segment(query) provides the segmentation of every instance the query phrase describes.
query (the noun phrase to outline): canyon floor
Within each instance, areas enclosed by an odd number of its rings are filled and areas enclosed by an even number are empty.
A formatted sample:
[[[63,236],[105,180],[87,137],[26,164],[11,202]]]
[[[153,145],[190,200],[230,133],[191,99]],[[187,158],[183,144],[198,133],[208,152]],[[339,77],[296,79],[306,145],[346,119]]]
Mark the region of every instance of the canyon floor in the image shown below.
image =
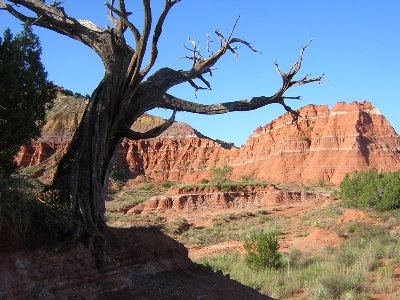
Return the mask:
[[[136,186],[128,185],[114,189],[107,204],[107,218],[109,226],[118,227],[156,227],[169,236],[179,241],[188,249],[190,258],[194,261],[219,270],[242,283],[256,289],[263,294],[282,299],[400,299],[400,254],[398,238],[400,234],[400,213],[396,211],[383,213],[361,211],[347,208],[335,195],[337,188],[327,185],[302,186],[286,184],[273,186],[273,193],[283,193],[286,197],[278,197],[279,201],[235,201],[228,190],[222,191],[216,188],[206,190],[207,199],[198,196],[196,188],[182,189],[149,183],[143,183]],[[252,272],[244,263],[243,239],[252,231],[273,229],[279,232],[279,242],[285,267],[278,271]],[[258,194],[266,191],[261,187],[252,187],[251,192]],[[384,236],[390,238],[390,242],[382,240]]]

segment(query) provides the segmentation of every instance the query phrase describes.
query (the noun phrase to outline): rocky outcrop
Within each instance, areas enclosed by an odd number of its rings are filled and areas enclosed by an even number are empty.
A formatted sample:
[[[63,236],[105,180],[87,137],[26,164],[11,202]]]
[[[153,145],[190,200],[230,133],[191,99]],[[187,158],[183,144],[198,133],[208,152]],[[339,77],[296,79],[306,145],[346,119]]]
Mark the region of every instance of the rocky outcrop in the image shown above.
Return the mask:
[[[312,193],[297,191],[281,190],[272,185],[266,186],[234,186],[225,191],[215,187],[201,187],[191,188],[171,189],[164,195],[154,197],[141,204],[134,206],[127,211],[128,214],[133,214],[150,213],[156,211],[161,213],[170,210],[191,212],[196,211],[214,211],[219,209],[234,208],[260,208],[273,205],[288,204],[310,202],[316,202],[324,198]]]
[[[244,175],[273,182],[295,182],[302,183],[322,181],[338,184],[346,173],[373,168],[382,171],[390,171],[400,167],[400,138],[384,117],[368,102],[360,102],[347,103],[339,102],[330,111],[327,106],[308,105],[299,110],[301,117],[297,124],[293,124],[293,117],[287,113],[263,127],[257,128],[241,148],[224,149],[219,143],[202,138],[170,139],[156,139],[134,142],[125,142],[119,152],[119,158],[125,160],[130,169],[132,177],[145,174],[157,180],[170,180],[190,182],[197,182],[204,178],[211,178],[211,167],[226,163],[234,167],[234,177],[239,178]]]
[[[252,175],[258,178],[275,181],[292,182],[323,181],[338,184],[346,173],[373,168],[382,171],[390,171],[400,167],[400,138],[384,117],[368,102],[357,102],[349,103],[339,102],[330,110],[325,106],[308,105],[299,110],[301,118],[297,124],[293,124],[291,115],[287,114],[256,130],[249,138],[244,146],[237,151],[237,155],[230,159],[231,164],[242,173]]]
[[[400,138],[388,122],[372,104],[366,101],[349,103],[339,102],[331,109],[324,105],[307,105],[299,110],[300,120],[294,125],[292,116],[287,113],[264,126],[257,128],[242,147],[236,148],[205,137],[187,124],[178,122],[156,139],[133,141],[124,140],[118,149],[115,169],[128,179],[144,176],[153,180],[160,181],[198,182],[202,180],[211,178],[212,168],[226,163],[234,167],[233,177],[239,178],[244,175],[273,182],[291,182],[304,183],[321,181],[338,184],[345,174],[358,170],[376,169],[382,171],[388,171],[400,168]],[[49,120],[45,127],[41,138],[31,145],[23,147],[16,159],[20,166],[31,166],[43,163],[49,165],[54,165],[66,148],[78,123],[84,104],[83,100],[61,100],[49,114]],[[145,115],[133,125],[134,130],[143,132],[164,122],[161,118]],[[72,101],[82,101],[77,104]]]
[[[129,166],[130,177],[134,178],[141,175],[145,175],[159,181],[163,181],[167,180],[174,181],[180,181],[184,180],[197,181],[203,178],[210,177],[210,168],[220,162],[221,156],[226,156],[230,151],[225,149],[217,142],[207,139],[189,137],[191,138],[169,139],[154,139],[135,141],[124,141],[118,151],[118,157],[117,164]]]

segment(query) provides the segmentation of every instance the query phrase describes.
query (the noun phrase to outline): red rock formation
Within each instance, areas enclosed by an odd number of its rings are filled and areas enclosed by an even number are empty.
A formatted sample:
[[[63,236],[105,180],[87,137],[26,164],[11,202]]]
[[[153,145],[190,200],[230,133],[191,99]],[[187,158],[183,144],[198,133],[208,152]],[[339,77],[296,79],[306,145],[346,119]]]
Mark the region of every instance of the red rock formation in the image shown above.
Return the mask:
[[[204,187],[188,189],[173,189],[168,191],[165,195],[153,197],[145,202],[137,205],[131,208],[126,212],[130,214],[150,213],[155,211],[159,212],[163,212],[167,210],[184,211],[214,211],[219,209],[234,208],[261,208],[269,205],[301,203],[322,200],[322,198],[313,193],[290,191],[277,189],[272,185],[267,186],[236,186],[229,189],[229,191],[224,191],[214,187]]]
[[[183,139],[155,139],[135,141],[127,141],[123,142],[118,152],[118,156],[119,164],[127,164],[133,178],[140,175],[146,175],[158,181],[170,180],[175,181],[180,181],[184,179],[191,180],[199,180],[205,177],[209,177],[209,167],[217,164],[220,160],[221,155],[226,155],[227,150],[223,148],[220,144],[214,141],[202,138],[187,138]]]
[[[197,182],[204,178],[211,178],[212,167],[226,163],[234,167],[233,176],[238,178],[244,175],[249,175],[255,178],[275,182],[295,182],[302,183],[322,181],[338,184],[346,173],[373,168],[384,172],[400,168],[400,138],[384,117],[368,102],[357,102],[349,103],[339,102],[330,111],[327,106],[308,105],[299,110],[301,117],[297,124],[292,124],[292,116],[288,113],[262,127],[257,128],[242,147],[228,149],[218,142],[205,137],[185,123],[176,123],[159,138],[139,141],[123,141],[117,153],[116,166],[130,178],[144,176],[159,181],[170,180],[174,181]],[[32,145],[24,147],[17,157],[17,162],[22,166],[32,166],[42,162],[54,164],[70,140],[80,118],[81,110],[64,99],[49,115],[49,122],[44,129],[42,138]],[[136,131],[145,131],[163,122],[161,118],[146,115],[132,126]],[[83,106],[81,99],[79,105]]]
[[[293,124],[291,114],[285,114],[263,127],[258,127],[241,148],[226,150],[219,144],[208,139],[197,138],[177,139],[156,139],[134,142],[126,142],[119,152],[119,157],[126,159],[133,177],[144,174],[157,180],[198,181],[202,178],[210,178],[212,166],[227,163],[234,167],[234,176],[238,178],[243,175],[250,175],[256,178],[276,182],[299,182],[303,183],[321,181],[338,184],[346,173],[373,168],[382,171],[390,171],[400,167],[400,138],[383,116],[368,102],[354,102],[350,104],[339,102],[330,110],[325,106],[308,105],[300,109],[301,118],[297,124]]]
[[[322,180],[336,184],[340,182],[345,173],[372,168],[384,171],[394,170],[400,167],[400,138],[384,117],[368,102],[359,103],[355,102],[348,104],[339,101],[330,111],[326,106],[307,105],[300,110],[301,119],[297,125],[291,123],[292,119],[290,115],[286,114],[263,127],[257,129],[249,138],[244,146],[239,150],[238,154],[231,164],[242,172],[251,174],[258,178],[275,181],[302,182]]]

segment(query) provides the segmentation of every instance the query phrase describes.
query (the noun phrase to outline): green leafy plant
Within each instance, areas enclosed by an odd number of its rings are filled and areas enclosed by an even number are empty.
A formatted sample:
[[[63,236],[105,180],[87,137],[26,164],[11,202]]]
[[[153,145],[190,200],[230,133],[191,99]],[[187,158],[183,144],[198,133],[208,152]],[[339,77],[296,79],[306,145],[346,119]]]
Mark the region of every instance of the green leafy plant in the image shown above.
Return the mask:
[[[245,183],[253,183],[255,180],[253,176],[249,175],[244,175],[240,177],[241,181]]]
[[[232,173],[233,169],[233,167],[227,164],[225,164],[221,167],[213,167],[212,169],[213,175],[212,173],[212,178],[211,182],[215,185],[220,187],[224,187],[223,186],[230,181],[229,178],[229,177]]]
[[[279,269],[282,265],[282,257],[280,251],[279,253],[278,235],[276,232],[272,231],[267,232],[263,231],[252,231],[249,237],[245,238],[244,243],[244,248],[246,252],[245,259],[246,265],[252,269]]]
[[[167,189],[173,187],[177,185],[177,183],[173,181],[165,181],[162,185],[162,187]]]
[[[146,183],[139,187],[140,190],[148,191],[152,191],[154,187],[155,186],[151,183]]]
[[[347,173],[340,184],[340,191],[339,195],[348,206],[360,208],[362,209],[389,210],[400,208],[400,171],[396,171],[391,173],[379,173],[374,170],[368,170],[370,171],[357,172],[351,175]]]
[[[204,185],[207,184],[209,184],[210,181],[207,179],[203,178],[203,180],[202,178],[200,183]]]

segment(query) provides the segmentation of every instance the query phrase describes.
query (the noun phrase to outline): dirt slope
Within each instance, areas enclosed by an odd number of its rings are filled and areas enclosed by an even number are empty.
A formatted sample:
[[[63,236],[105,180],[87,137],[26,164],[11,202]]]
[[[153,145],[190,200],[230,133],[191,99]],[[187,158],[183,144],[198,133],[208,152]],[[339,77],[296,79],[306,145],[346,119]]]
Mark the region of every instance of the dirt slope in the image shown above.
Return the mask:
[[[81,244],[73,245],[60,245],[56,247],[44,247],[35,250],[1,253],[0,258],[0,299],[7,299],[164,299],[272,299],[222,275],[204,267],[191,262],[187,255],[187,249],[181,244],[166,236],[156,229],[134,228],[130,229],[116,228],[111,228],[108,234],[108,241],[107,254],[104,262],[101,266],[97,266],[88,248]]]

